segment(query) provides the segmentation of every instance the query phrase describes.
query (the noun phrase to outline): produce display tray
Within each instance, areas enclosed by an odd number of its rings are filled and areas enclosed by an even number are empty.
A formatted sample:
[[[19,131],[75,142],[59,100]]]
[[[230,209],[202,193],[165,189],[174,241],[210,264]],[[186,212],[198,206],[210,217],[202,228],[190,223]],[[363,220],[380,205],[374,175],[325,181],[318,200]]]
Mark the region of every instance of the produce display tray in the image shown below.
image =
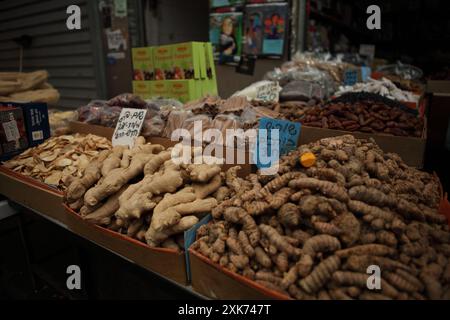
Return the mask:
[[[242,299],[247,300],[291,300],[291,298],[281,293],[268,289],[249,279],[226,269],[215,263],[194,250],[189,249],[191,276],[191,284],[194,291],[204,296],[214,299],[230,300],[228,299],[238,300]]]
[[[61,224],[66,225],[67,216],[63,207],[63,193],[60,191],[30,177],[22,175],[3,166],[0,166],[0,194],[2,194],[11,200],[23,206],[39,212],[43,215],[55,220]]]
[[[150,271],[154,272],[179,284],[186,286],[187,282],[186,265],[184,253],[172,249],[160,248],[152,248],[141,242],[116,232],[101,227],[84,220],[75,212],[67,206],[63,204],[67,217],[68,228],[73,232],[101,246]]]
[[[208,258],[195,251],[189,248],[191,279],[191,283],[194,290],[198,293],[207,297],[215,299],[244,299],[263,300],[268,299],[291,300],[291,298],[279,292],[268,289],[245,277],[228,270],[213,262]],[[446,193],[441,200],[439,208],[439,212],[447,217],[448,222],[450,227],[450,204]]]
[[[410,166],[418,168],[422,168],[424,164],[424,159],[426,144],[426,134],[425,129],[421,138],[411,137],[396,136],[384,134],[371,133],[355,132],[321,128],[302,126],[298,142],[298,145],[307,144],[325,138],[343,135],[350,134],[359,139],[366,139],[373,138],[375,141],[384,152],[391,152],[396,153]]]

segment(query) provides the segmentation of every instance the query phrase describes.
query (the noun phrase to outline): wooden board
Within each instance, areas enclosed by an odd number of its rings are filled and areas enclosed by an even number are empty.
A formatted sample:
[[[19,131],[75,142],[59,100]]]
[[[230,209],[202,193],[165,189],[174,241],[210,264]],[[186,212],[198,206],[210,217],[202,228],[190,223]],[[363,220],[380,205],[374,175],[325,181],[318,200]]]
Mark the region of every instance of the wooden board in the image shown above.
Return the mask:
[[[34,210],[65,225],[66,223],[66,214],[63,207],[63,193],[56,189],[54,189],[43,183],[30,177],[19,174],[3,166],[0,166],[0,193],[2,194],[11,200],[19,204]]]
[[[289,297],[275,291],[270,290],[242,276],[225,269],[214,263],[194,250],[189,249],[191,276],[191,283],[194,290],[200,294],[213,299],[256,300],[274,300],[272,299],[283,300],[290,299]]]
[[[75,233],[103,247],[112,251],[121,256],[146,269],[183,285],[187,284],[185,257],[184,253],[172,249],[160,248],[152,248],[141,242],[111,230],[103,228],[83,220],[81,217],[64,204],[64,207],[67,217],[68,228]]]

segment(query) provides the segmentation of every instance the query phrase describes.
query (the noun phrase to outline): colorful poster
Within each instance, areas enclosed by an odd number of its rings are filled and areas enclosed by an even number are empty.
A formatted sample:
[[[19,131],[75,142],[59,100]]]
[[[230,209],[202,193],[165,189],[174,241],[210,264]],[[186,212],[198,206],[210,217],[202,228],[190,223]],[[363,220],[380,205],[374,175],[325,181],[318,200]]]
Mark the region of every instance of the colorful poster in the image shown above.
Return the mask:
[[[287,34],[288,18],[288,12],[289,8],[287,3],[274,3],[270,4],[258,4],[248,5],[245,7],[244,42],[244,54],[263,55],[282,55],[284,50],[285,42],[285,35]]]
[[[242,5],[244,1],[242,0],[210,0],[210,3],[212,8],[223,7],[229,6]]]
[[[240,12],[230,12],[226,13],[214,13],[210,14],[210,26],[209,37],[214,49],[214,58],[220,62],[218,63],[230,63],[239,61],[242,49],[242,22],[243,14]]]

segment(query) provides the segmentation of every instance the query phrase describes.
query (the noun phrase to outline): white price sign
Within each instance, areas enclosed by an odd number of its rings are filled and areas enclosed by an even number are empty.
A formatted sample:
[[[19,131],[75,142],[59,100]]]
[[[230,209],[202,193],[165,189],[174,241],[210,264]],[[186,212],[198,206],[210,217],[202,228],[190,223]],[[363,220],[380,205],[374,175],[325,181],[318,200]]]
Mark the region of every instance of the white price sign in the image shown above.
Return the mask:
[[[278,102],[279,100],[279,94],[280,88],[277,82],[269,82],[258,87],[257,89],[256,100],[260,100],[270,102]]]
[[[135,140],[140,134],[145,118],[147,111],[146,109],[123,108],[119,117],[112,139],[112,146],[121,145],[127,145],[131,148],[133,147]]]
[[[18,140],[20,138],[20,134],[18,129],[17,122],[14,120],[10,120],[12,121],[2,123],[6,138],[6,140],[9,142]]]

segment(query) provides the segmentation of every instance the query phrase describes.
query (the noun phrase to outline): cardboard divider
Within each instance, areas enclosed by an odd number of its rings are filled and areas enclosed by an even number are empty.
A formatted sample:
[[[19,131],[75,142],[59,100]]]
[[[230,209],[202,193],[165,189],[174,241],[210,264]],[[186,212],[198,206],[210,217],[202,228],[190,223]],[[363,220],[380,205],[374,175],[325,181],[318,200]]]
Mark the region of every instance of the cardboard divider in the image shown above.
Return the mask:
[[[325,138],[350,134],[359,139],[366,139],[373,138],[380,148],[385,152],[391,152],[396,153],[410,166],[418,168],[422,168],[424,164],[424,159],[426,143],[426,121],[425,123],[422,138],[398,136],[383,134],[356,132],[352,132],[339,130],[302,126],[300,136],[298,141],[298,145],[307,144]]]
[[[230,271],[213,262],[196,251],[189,249],[191,276],[191,283],[194,290],[200,294],[213,299],[254,300],[292,300],[290,297],[279,292],[271,290],[245,277]]]
[[[32,178],[18,173],[3,166],[0,166],[0,194],[2,194],[13,201],[28,208],[33,209],[65,225],[67,216],[62,206],[63,204],[63,193],[60,191]]]
[[[67,215],[67,221],[69,229],[75,233],[105,248],[110,250],[144,268],[150,271],[155,272],[180,284],[187,285],[185,257],[184,253],[173,249],[159,248],[153,248],[139,241],[122,234],[116,232],[91,223],[86,221],[64,203],[64,209]]]

